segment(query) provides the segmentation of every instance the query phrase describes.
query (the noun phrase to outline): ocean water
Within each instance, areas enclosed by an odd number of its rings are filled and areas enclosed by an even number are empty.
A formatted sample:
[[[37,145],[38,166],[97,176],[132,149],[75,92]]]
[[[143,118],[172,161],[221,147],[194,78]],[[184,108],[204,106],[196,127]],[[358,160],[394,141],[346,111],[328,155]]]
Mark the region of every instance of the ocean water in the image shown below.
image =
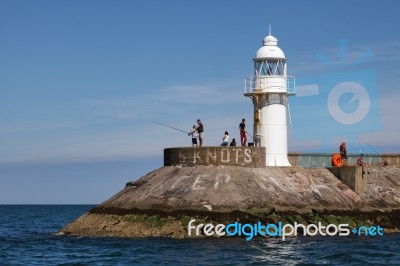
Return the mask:
[[[93,207],[89,205],[0,205],[0,265],[151,265],[155,264],[170,265],[319,265],[323,264],[334,265],[400,265],[400,234],[387,234],[377,237],[295,237],[283,241],[277,238],[257,238],[247,242],[244,238],[180,239],[158,238],[133,239],[121,238],[89,238],[62,236],[54,234],[62,227]]]

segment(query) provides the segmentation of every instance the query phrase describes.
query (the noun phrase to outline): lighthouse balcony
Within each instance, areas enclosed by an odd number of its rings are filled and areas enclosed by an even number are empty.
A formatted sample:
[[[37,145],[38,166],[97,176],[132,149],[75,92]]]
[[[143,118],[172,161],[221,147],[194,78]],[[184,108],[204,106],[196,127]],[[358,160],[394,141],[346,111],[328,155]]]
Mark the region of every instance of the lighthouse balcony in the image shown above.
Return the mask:
[[[260,77],[245,77],[245,89],[244,93],[246,94],[270,93],[286,93],[289,95],[295,95],[295,77],[291,76],[264,76]]]

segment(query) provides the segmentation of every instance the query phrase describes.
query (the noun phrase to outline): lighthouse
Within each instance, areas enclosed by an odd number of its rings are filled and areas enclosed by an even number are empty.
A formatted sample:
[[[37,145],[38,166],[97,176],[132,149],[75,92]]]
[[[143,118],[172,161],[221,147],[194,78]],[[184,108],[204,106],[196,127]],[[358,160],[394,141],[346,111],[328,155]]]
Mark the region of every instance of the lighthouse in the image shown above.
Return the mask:
[[[287,138],[287,125],[288,95],[295,95],[295,81],[294,77],[287,76],[287,61],[283,52],[277,45],[278,40],[272,36],[270,30],[269,35],[263,39],[263,46],[257,50],[254,60],[254,76],[245,79],[245,90],[244,95],[251,98],[254,106],[254,125],[253,134],[255,146],[266,147],[266,166],[290,166],[287,155],[288,151]]]

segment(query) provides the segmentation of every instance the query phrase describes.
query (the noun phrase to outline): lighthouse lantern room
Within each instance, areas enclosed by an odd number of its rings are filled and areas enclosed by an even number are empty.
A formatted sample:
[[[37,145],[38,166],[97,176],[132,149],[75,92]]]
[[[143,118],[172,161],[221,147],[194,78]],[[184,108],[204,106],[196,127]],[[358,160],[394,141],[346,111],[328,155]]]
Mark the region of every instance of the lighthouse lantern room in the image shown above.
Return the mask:
[[[269,35],[264,38],[263,45],[256,53],[254,60],[254,76],[245,79],[245,91],[244,95],[251,98],[254,106],[254,126],[253,133],[255,146],[266,147],[266,166],[290,166],[287,156],[288,151],[287,140],[287,122],[288,96],[295,94],[295,78],[287,76],[287,61],[283,52],[277,45],[278,40],[272,36],[270,31]]]

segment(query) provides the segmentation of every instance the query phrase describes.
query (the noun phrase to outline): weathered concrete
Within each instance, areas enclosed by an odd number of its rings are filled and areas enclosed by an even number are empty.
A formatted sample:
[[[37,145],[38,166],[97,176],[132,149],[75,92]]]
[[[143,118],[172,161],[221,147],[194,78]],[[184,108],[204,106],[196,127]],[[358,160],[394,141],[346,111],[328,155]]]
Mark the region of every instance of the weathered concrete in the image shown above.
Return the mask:
[[[357,193],[362,193],[367,191],[368,187],[368,172],[363,172],[362,167],[360,166],[345,166],[341,167],[332,167],[328,168],[333,174],[341,180],[354,191]]]
[[[254,208],[261,208],[265,211],[272,209],[279,210],[289,210],[299,212],[308,212],[312,209],[321,210],[333,208],[337,210],[350,210],[354,209],[359,197],[326,169],[306,169],[290,167],[271,167],[257,168],[225,166],[196,166],[192,167],[163,167],[134,182],[128,183],[127,187],[102,205],[115,208],[135,209],[151,209],[167,211],[178,210],[210,210],[222,212],[230,211],[234,208],[240,210],[248,210]],[[339,187],[343,185],[348,191],[344,195]]]
[[[329,167],[331,166],[331,162],[332,154],[330,153],[289,153],[288,155],[288,159],[291,165],[293,166],[310,167],[314,168]]]
[[[292,166],[310,167],[315,168],[328,167],[332,166],[331,161],[333,153],[288,153],[288,159]],[[364,162],[368,164],[379,165],[383,166],[385,161],[389,166],[400,166],[400,154],[380,154],[382,155],[374,154],[364,154]],[[361,155],[359,154],[348,154],[347,165],[356,165],[358,157]]]
[[[367,191],[357,194],[327,169],[291,167],[271,167],[255,168],[239,166],[180,166],[164,166],[148,174],[136,181],[129,182],[124,189],[74,222],[62,229],[65,234],[99,236],[148,236],[165,235],[177,237],[185,237],[185,230],[188,220],[195,217],[204,221],[235,221],[236,219],[253,221],[282,219],[286,221],[303,221],[307,223],[320,221],[321,217],[325,217],[327,222],[333,214],[337,221],[346,216],[357,224],[378,222],[387,229],[400,230],[400,167],[371,167]]]
[[[387,162],[387,165],[394,166],[400,166],[400,154],[381,154],[381,161]]]
[[[181,147],[164,149],[164,166],[183,165],[193,166],[194,165],[226,165],[252,167],[265,167],[265,147],[219,147]],[[331,167],[332,153],[288,153],[288,159],[291,165],[304,167],[317,168]],[[400,166],[400,154],[384,154],[380,155],[376,154],[365,154],[364,160],[367,164],[378,165],[384,165],[384,162],[392,166]],[[359,154],[349,154],[348,156],[347,165],[352,166],[356,165]]]
[[[265,166],[265,148],[259,147],[186,147],[179,147],[177,148],[168,148],[164,149],[164,166],[183,165],[193,166],[194,165],[218,165],[233,166],[256,167],[261,167]]]

